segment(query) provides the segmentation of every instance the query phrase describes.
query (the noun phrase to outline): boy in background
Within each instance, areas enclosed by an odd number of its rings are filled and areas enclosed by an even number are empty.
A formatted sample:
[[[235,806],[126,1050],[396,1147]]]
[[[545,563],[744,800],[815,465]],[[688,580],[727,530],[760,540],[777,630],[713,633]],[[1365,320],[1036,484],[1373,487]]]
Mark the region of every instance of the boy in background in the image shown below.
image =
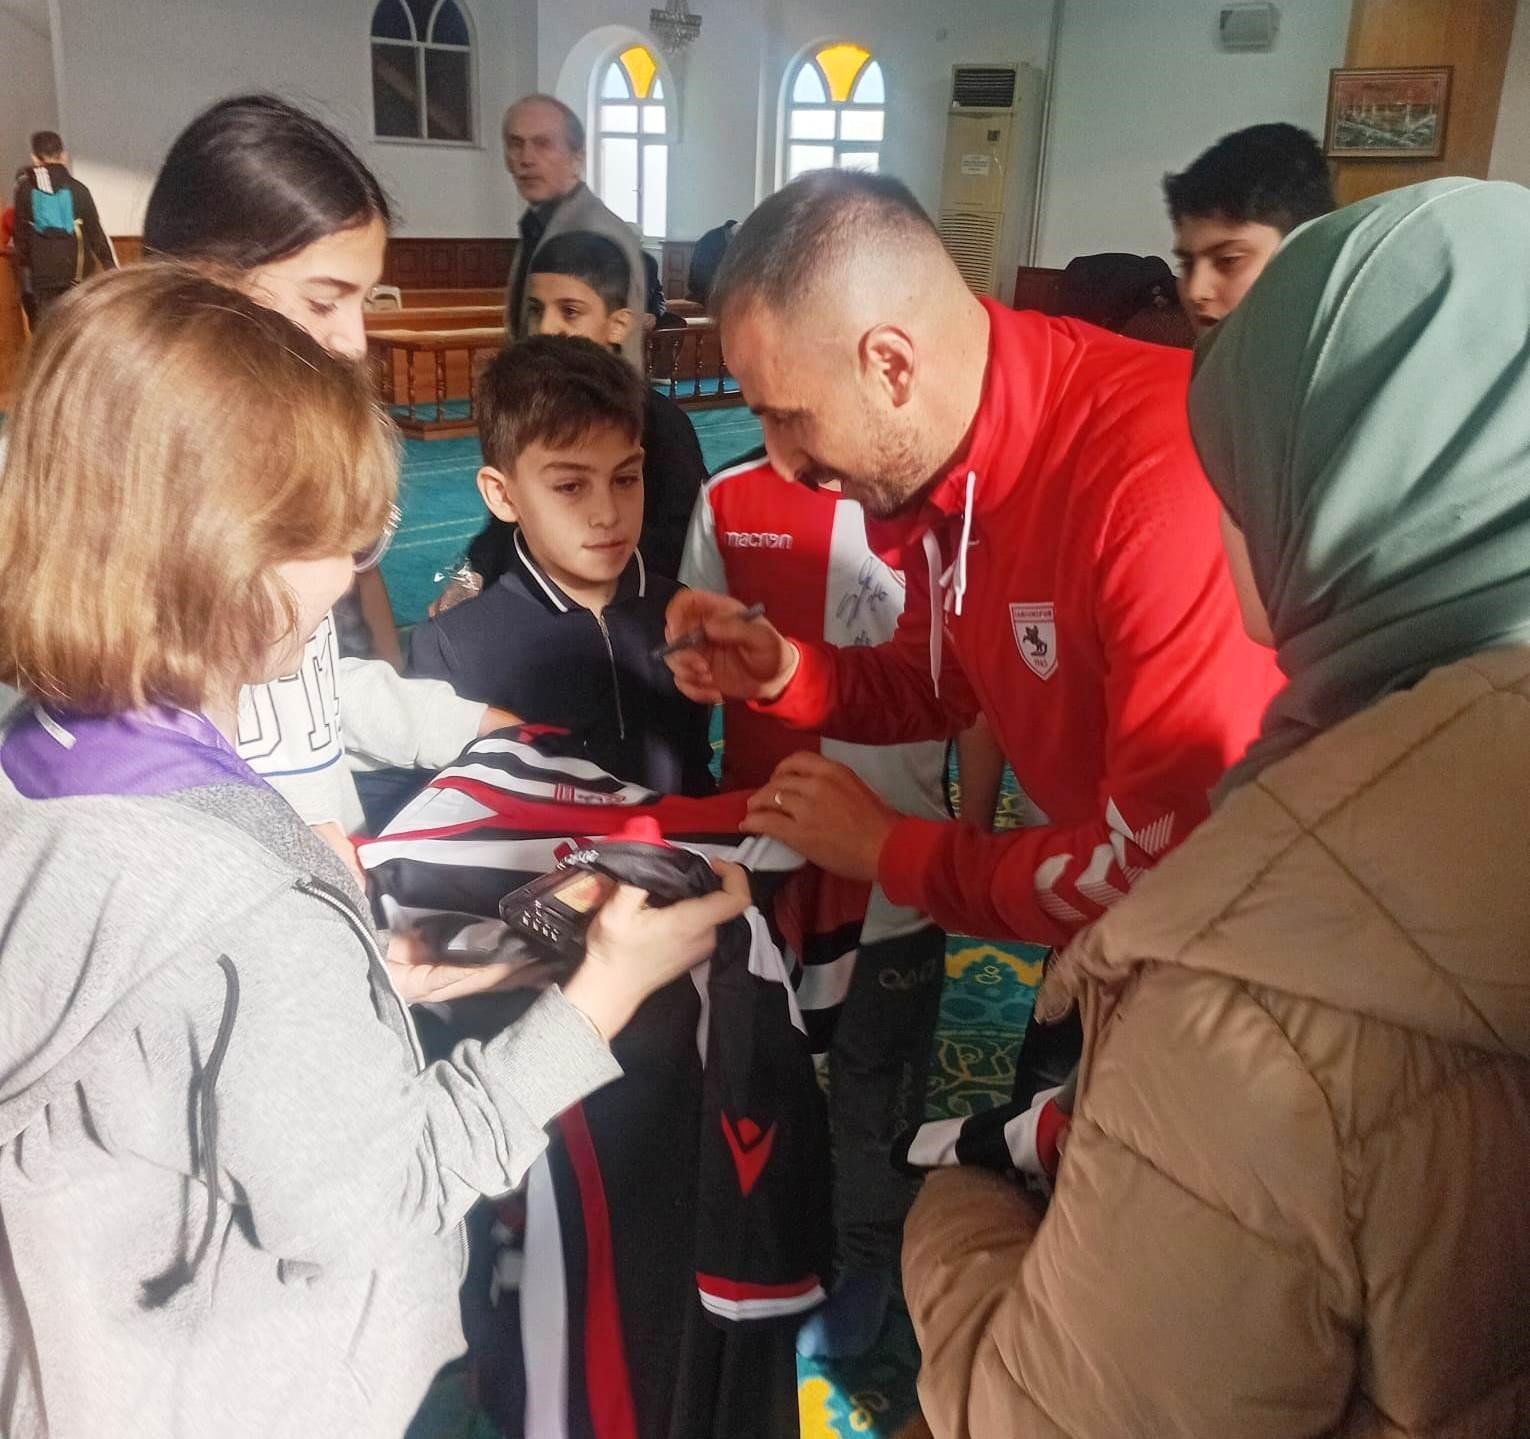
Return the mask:
[[[116,269],[116,260],[88,188],[72,176],[63,139],[54,131],[38,131],[30,137],[31,165],[19,173],[14,198],[14,256],[32,322],[40,320],[50,305],[95,269]]]
[[[538,248],[526,280],[528,333],[532,336],[579,336],[619,352],[632,327],[642,321],[629,307],[629,262],[611,239],[585,230],[557,235]],[[643,440],[644,513],[639,547],[651,572],[671,579],[677,576],[692,508],[707,471],[691,421],[674,401],[644,385]],[[494,517],[468,548],[466,588],[470,594],[474,582],[487,587],[499,577],[509,559],[509,530]],[[444,610],[465,596],[462,584],[455,580],[438,605]]]
[[[797,998],[805,1014],[835,1014],[831,1035],[808,1032],[817,1046],[827,1040],[838,1278],[828,1303],[800,1329],[796,1347],[808,1356],[849,1357],[864,1353],[877,1340],[893,1290],[903,1222],[912,1199],[912,1183],[891,1168],[893,1138],[922,1117],[925,1080],[944,976],[945,933],[919,911],[893,905],[877,886],[864,886],[807,870],[783,895],[777,912],[804,965]],[[828,488],[813,489],[782,477],[760,453],[721,472],[706,485],[696,505],[681,569],[682,582],[766,607],[771,620],[791,633],[817,635],[836,645],[877,644],[890,639],[904,605],[903,576],[869,548],[861,506]],[[757,789],[766,783],[779,761],[806,747],[849,765],[889,803],[904,814],[946,820],[944,741],[878,747],[851,745],[803,734],[742,703],[724,708],[723,787]],[[840,919],[860,930],[859,952],[844,959]],[[835,936],[820,964],[814,935]]]
[[[708,709],[681,696],[665,663],[652,655],[664,642],[665,607],[680,586],[649,571],[637,546],[644,515],[644,385],[619,354],[587,339],[542,337],[525,340],[498,355],[478,381],[477,408],[484,463],[476,478],[484,501],[506,533],[506,568],[481,594],[418,626],[411,639],[409,673],[447,680],[460,696],[514,712],[532,722],[566,727],[584,737],[591,760],[612,773],[665,794],[711,793]]]
[[[1273,123],[1253,126],[1225,136],[1181,173],[1165,176],[1163,187],[1174,230],[1174,251],[1179,267],[1179,292],[1184,309],[1199,332],[1208,330],[1234,310],[1293,228],[1337,208],[1327,164],[1316,138],[1293,124]]]

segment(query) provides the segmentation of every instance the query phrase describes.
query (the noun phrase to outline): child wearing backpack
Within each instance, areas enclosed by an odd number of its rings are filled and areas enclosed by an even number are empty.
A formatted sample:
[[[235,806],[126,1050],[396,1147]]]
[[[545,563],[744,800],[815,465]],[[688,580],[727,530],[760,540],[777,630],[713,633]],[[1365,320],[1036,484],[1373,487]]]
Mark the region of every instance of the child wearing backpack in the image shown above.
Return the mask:
[[[70,173],[68,153],[60,136],[54,131],[38,131],[30,137],[31,165],[18,176],[14,201],[15,221],[14,252],[30,320],[36,325],[48,308],[93,269],[116,269],[116,258],[101,224],[90,190]]]

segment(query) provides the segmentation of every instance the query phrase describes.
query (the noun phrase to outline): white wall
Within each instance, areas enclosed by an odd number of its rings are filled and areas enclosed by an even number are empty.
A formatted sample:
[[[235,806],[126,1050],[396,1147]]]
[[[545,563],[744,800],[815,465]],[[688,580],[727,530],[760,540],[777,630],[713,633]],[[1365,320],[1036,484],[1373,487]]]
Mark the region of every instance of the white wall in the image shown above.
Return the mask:
[[[1180,169],[1223,134],[1257,122],[1290,121],[1321,135],[1325,117],[1329,68],[1342,65],[1350,13],[1350,0],[1280,0],[1280,30],[1272,51],[1239,54],[1219,51],[1213,36],[1219,5],[1213,0],[1068,0],[1061,41],[1039,265],[1061,266],[1076,255],[1114,250],[1168,254],[1171,238],[1158,184],[1164,172]]]
[[[534,88],[553,90],[583,108],[596,51],[645,32],[652,0],[464,0],[477,24],[481,147],[466,150],[371,142],[367,28],[372,0],[55,0],[61,83],[58,120],[113,233],[136,233],[151,178],[171,138],[202,105],[241,88],[271,88],[320,110],[352,138],[398,199],[404,235],[509,234],[520,208],[501,163],[497,127],[506,102]],[[1076,254],[1112,248],[1162,253],[1169,246],[1158,181],[1229,129],[1283,118],[1321,129],[1329,67],[1342,61],[1350,0],[1281,0],[1282,30],[1272,53],[1221,54],[1213,42],[1218,0],[1068,0],[1059,59],[1040,264],[1061,264]],[[951,64],[1009,60],[1045,65],[1053,0],[691,0],[704,22],[702,35],[674,75],[682,98],[671,161],[670,233],[686,240],[728,217],[742,218],[777,182],[779,101],[785,71],[802,49],[819,40],[848,37],[869,45],[883,65],[890,89],[883,167],[905,178],[927,206],[936,207]],[[1520,23],[1496,167],[1530,151],[1513,138],[1530,134],[1530,24]],[[3,83],[13,46],[0,49],[0,106],[14,103],[15,85]],[[0,24],[7,7],[41,0],[0,0]],[[27,67],[46,83],[46,65]]]
[[[1511,43],[1488,177],[1530,185],[1530,0],[1520,0]]]
[[[1051,0],[958,0],[954,3],[930,4],[928,0],[838,0],[830,5],[817,0],[774,0],[777,30],[771,38],[772,108],[778,110],[782,79],[793,59],[816,41],[835,38],[853,39],[871,49],[883,66],[888,90],[887,127],[881,168],[902,178],[929,210],[938,208],[952,65],[967,62],[1020,62],[1039,67],[1045,64],[1051,11]],[[776,121],[772,115],[769,185],[773,188],[779,163],[774,153]]]
[[[28,136],[36,130],[59,128],[52,53],[46,6],[33,4],[22,6],[0,5],[0,171],[0,184],[8,206],[13,172],[28,159]]]
[[[951,65],[958,62],[1000,59],[1043,63],[1051,0],[965,0],[939,8],[919,0],[695,0],[704,28],[677,76],[683,96],[679,138],[670,162],[670,235],[690,240],[727,218],[742,218],[777,182],[778,113],[783,78],[796,57],[813,42],[829,39],[855,39],[872,50],[884,67],[890,96],[882,167],[903,177],[929,207],[937,205]],[[645,36],[650,0],[540,0],[540,83],[583,111],[587,101],[588,49],[580,42],[613,21],[625,25],[633,35]]]
[[[671,63],[681,103],[674,117],[669,186],[669,233],[672,238],[693,239],[727,218],[743,218],[755,205],[754,165],[761,58],[762,9],[742,0],[705,5],[703,33],[692,55]],[[658,49],[646,25],[651,4],[621,0],[541,0],[538,22],[540,89],[556,94],[589,120],[590,82],[595,70],[613,51],[637,38]]]
[[[372,142],[368,30],[373,0],[162,0],[131,4],[118,0],[57,0],[63,85],[60,119],[80,176],[92,187],[110,233],[137,234],[154,173],[170,141],[196,112],[218,98],[243,90],[268,88],[315,110],[348,135],[397,201],[400,234],[421,236],[508,234],[520,208],[503,168],[498,125],[505,101],[536,81],[536,0],[462,0],[476,26],[480,145],[474,149]]]
[[[1270,53],[1228,54],[1213,41],[1219,0],[1068,0],[1060,45],[1048,187],[1038,263],[1060,265],[1077,254],[1108,249],[1167,252],[1169,239],[1158,186],[1164,172],[1182,166],[1224,133],[1258,121],[1285,120],[1322,130],[1329,68],[1343,62],[1350,0],[1282,0],[1280,34]],[[728,216],[739,216],[777,183],[779,105],[783,78],[795,57],[814,41],[855,38],[873,50],[886,71],[890,98],[882,167],[901,176],[928,207],[937,206],[951,66],[955,63],[1011,60],[1045,67],[1053,6],[1047,0],[820,0],[695,0],[704,23],[680,80],[685,94],[683,129],[670,169],[671,235],[689,239]],[[641,34],[651,0],[539,0],[540,83],[582,107],[590,62],[579,42],[599,27],[618,22]]]

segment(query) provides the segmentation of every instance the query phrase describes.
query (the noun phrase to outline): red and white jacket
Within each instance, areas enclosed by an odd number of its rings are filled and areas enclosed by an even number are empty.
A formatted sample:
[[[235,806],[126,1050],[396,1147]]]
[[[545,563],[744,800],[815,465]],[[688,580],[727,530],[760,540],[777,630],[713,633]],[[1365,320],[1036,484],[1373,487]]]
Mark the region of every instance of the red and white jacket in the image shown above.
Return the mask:
[[[732,596],[745,604],[764,603],[773,622],[787,633],[819,638],[834,646],[873,646],[892,640],[906,605],[903,574],[870,548],[861,505],[835,492],[811,489],[782,477],[765,458],[754,458],[720,471],[703,489],[694,511],[681,566],[682,583]],[[945,793],[946,744],[940,739],[891,746],[858,744],[806,734],[748,706],[731,702],[724,709],[723,788],[760,788],[783,758],[807,747],[849,767],[899,813],[937,821],[949,819]],[[801,967],[798,998],[808,1013],[833,1013],[846,996],[860,948],[919,932],[931,923],[919,906],[893,903],[880,885],[864,886],[813,871],[803,873],[786,892],[775,914]],[[819,942],[852,923],[859,932],[856,945]],[[823,1028],[809,1027],[817,1042]]]
[[[1191,358],[1182,352],[1131,341],[1082,323],[987,305],[992,331],[982,404],[964,448],[912,513],[868,528],[876,549],[906,556],[907,606],[895,638],[873,648],[834,648],[799,630],[800,666],[783,695],[761,710],[793,726],[863,743],[902,743],[954,734],[984,713],[1026,794],[1048,815],[1049,824],[997,837],[916,817],[901,821],[882,850],[878,879],[893,902],[917,906],[956,931],[1060,944],[1125,894],[1140,875],[1207,815],[1211,786],[1248,745],[1280,680],[1273,656],[1245,637],[1219,536],[1218,504],[1197,462],[1185,411]]]

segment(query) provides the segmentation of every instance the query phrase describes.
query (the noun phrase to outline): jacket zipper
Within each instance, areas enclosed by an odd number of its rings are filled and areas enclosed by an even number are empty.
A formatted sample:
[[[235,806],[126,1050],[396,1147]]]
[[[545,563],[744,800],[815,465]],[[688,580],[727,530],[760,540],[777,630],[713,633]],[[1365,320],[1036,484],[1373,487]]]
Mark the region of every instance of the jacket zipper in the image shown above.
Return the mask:
[[[595,614],[594,617],[604,640],[610,666],[620,739],[625,740],[626,736],[624,717],[622,708],[619,677],[612,644],[608,628],[602,614]]]
[[[361,941],[369,956],[378,966],[397,1005],[416,1065],[416,1073],[423,1073],[426,1066],[413,1021],[407,1005],[394,984],[374,931],[360,919],[353,908],[343,897],[321,881],[310,876],[298,880],[296,886],[299,891],[319,900],[340,914]],[[469,1242],[465,1216],[455,1227],[461,1250],[458,1268],[458,1285],[466,1280],[469,1261]]]
[[[297,880],[297,888],[302,892],[321,901],[341,915],[361,941],[369,956],[377,965],[398,1007],[416,1064],[417,1072],[423,1072],[425,1063],[413,1022],[406,1004],[394,985],[383,954],[374,934],[366,924],[362,922],[348,902],[322,882],[310,877]]]

